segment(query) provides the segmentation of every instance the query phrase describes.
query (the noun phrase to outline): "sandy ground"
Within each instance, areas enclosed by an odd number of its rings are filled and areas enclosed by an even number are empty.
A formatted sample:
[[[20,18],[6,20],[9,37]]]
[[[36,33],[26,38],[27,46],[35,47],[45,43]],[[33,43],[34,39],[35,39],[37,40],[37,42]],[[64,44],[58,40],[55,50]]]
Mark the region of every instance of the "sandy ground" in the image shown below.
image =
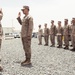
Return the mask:
[[[34,38],[32,40],[32,65],[23,67],[20,65],[21,61],[23,61],[25,58],[24,51],[22,47],[21,39],[4,40],[3,40],[1,53],[2,57],[2,62],[1,62],[3,66],[3,70],[4,68],[3,72],[0,73],[0,75],[75,75],[75,52],[73,52],[69,50],[59,49],[55,47],[46,46],[45,48],[44,44],[44,40],[43,43],[43,45],[39,46],[38,43],[38,39]]]

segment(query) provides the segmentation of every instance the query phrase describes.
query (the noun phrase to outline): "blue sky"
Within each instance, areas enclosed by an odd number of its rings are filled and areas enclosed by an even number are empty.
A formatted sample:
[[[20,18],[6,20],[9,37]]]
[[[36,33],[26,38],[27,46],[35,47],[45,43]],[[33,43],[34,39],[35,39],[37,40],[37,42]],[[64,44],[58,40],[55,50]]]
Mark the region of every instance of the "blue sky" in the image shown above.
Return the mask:
[[[3,27],[12,27],[12,21],[13,23],[13,27],[16,27],[14,28],[19,30],[21,27],[17,21],[16,19],[17,17],[18,12],[22,10],[21,9],[23,5],[27,5],[30,6],[30,15],[32,15],[34,19],[34,28],[37,32],[38,28],[38,25],[41,24],[43,29],[44,25],[44,23],[48,23],[48,27],[50,27],[50,23],[51,19],[55,20],[55,24],[57,25],[57,21],[61,20],[62,22],[62,26],[63,24],[64,18],[68,18],[69,19],[69,23],[70,25],[71,18],[74,17],[75,17],[75,8],[74,10],[75,5],[75,1],[73,0],[1,0],[0,3],[0,8],[4,9],[3,10],[4,16],[2,22]],[[22,16],[23,18],[23,13]]]

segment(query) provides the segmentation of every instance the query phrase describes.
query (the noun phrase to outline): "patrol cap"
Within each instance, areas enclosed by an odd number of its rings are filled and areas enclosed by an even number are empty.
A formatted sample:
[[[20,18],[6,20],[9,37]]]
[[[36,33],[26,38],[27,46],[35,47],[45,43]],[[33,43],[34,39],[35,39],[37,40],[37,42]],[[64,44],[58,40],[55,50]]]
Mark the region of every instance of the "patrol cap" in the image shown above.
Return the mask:
[[[2,13],[2,8],[0,8],[0,13]]]
[[[0,8],[0,11],[2,11],[2,8]]]
[[[23,9],[20,10],[24,11],[26,8],[29,12],[29,6],[23,6]]]
[[[75,21],[75,18],[71,18],[74,19]]]
[[[68,19],[63,19],[66,21],[68,21]]]
[[[41,25],[38,26],[41,27]]]
[[[61,23],[61,21],[58,21],[58,23]]]
[[[54,22],[54,20],[51,20],[51,22]]]
[[[46,26],[47,26],[47,23],[43,24]]]
[[[72,22],[75,21],[75,18],[72,18]]]

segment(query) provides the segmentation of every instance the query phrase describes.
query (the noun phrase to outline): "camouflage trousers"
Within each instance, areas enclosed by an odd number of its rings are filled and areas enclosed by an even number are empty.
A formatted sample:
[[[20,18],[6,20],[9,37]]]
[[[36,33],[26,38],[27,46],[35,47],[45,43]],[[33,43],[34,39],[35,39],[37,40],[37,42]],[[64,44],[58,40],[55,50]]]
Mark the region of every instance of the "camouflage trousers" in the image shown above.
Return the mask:
[[[52,45],[55,45],[55,35],[51,34],[50,36],[50,40]]]
[[[31,38],[22,37],[22,40],[23,48],[25,52],[26,59],[31,59]]]
[[[64,40],[65,46],[69,46],[69,36],[68,35],[64,35]]]
[[[71,36],[73,37],[71,37],[72,39],[72,44],[74,49],[75,47],[75,34]]]
[[[62,46],[62,35],[57,35],[57,39],[58,45]]]
[[[1,51],[2,39],[0,39],[0,62],[1,60]],[[1,61],[0,63],[1,65]]]
[[[40,35],[38,36],[39,44],[42,44],[42,35]]]
[[[1,49],[2,39],[0,39],[0,51]]]
[[[45,44],[48,45],[49,43],[49,36],[44,36]]]
[[[70,35],[71,37],[71,46],[72,44],[72,35]]]

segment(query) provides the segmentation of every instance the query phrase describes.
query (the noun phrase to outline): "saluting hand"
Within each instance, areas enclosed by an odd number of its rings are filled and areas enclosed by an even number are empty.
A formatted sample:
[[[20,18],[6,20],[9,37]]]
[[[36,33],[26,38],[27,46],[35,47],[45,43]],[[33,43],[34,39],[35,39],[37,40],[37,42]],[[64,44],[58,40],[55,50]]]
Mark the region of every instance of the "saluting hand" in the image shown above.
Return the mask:
[[[21,17],[21,12],[19,12],[18,15],[18,17]]]
[[[2,8],[0,8],[0,11],[2,11]]]

